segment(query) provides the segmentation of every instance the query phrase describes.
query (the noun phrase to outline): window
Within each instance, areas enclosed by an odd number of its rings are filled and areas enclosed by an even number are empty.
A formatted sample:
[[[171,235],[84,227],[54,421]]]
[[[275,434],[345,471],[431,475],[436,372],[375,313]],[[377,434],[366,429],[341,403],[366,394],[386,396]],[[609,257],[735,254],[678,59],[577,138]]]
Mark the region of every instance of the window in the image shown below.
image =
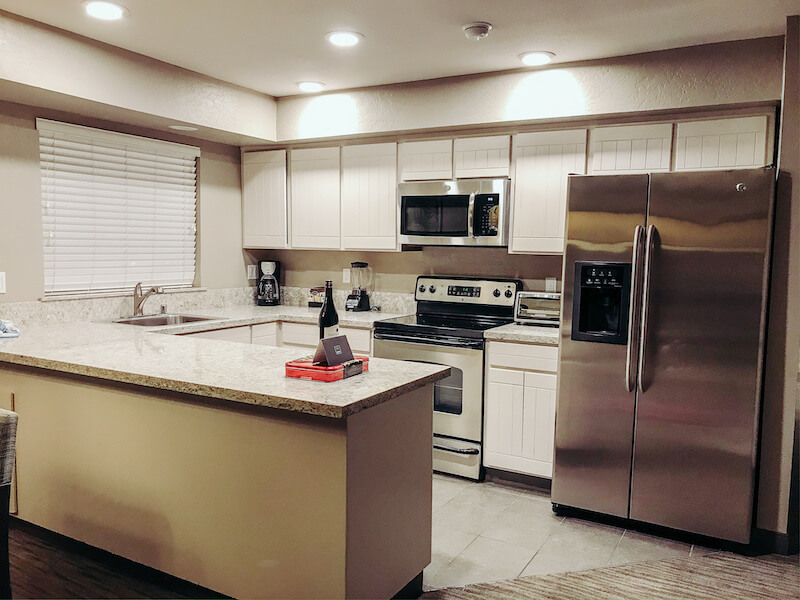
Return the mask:
[[[51,121],[36,119],[39,132],[42,196],[45,296],[98,291],[130,291],[139,280],[146,286],[191,287],[195,276],[196,242],[196,159],[200,156],[199,148]]]

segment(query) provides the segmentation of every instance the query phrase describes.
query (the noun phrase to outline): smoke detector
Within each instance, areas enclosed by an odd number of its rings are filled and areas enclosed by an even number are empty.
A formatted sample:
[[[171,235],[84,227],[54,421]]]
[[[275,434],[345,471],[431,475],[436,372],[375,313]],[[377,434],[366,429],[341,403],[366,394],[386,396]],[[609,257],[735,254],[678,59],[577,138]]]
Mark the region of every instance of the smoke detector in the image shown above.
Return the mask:
[[[487,37],[491,29],[493,28],[491,24],[486,22],[475,22],[463,26],[462,29],[467,39],[476,41],[481,40]]]

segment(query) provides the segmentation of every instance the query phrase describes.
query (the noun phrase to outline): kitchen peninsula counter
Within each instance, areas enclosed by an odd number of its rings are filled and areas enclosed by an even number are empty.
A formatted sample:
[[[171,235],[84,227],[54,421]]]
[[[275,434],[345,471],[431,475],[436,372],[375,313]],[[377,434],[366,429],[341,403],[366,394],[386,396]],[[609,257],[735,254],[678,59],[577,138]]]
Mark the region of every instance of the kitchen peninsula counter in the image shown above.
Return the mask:
[[[450,371],[442,366],[371,359],[369,372],[339,382],[323,383],[284,378],[283,364],[307,352],[299,348],[279,348],[163,334],[174,327],[152,329],[126,325],[87,322],[26,326],[20,338],[0,340],[0,406],[18,411],[16,511],[19,518],[233,597],[290,598],[389,598],[413,581],[421,585],[421,571],[430,562],[431,492],[432,384]],[[266,317],[266,310],[250,316],[251,307],[214,309],[231,320]],[[277,307],[274,320],[287,320],[285,307]]]

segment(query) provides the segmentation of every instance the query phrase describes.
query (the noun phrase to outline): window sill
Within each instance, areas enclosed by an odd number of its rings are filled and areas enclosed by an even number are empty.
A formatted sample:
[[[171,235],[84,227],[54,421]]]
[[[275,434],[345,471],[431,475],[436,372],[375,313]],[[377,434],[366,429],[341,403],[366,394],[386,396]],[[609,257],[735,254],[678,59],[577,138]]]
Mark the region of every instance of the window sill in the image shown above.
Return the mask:
[[[105,298],[128,297],[132,297],[133,290],[126,292],[121,292],[117,291],[111,292],[92,292],[72,294],[53,295],[49,295],[39,298],[40,302],[50,302],[70,300],[81,300]],[[202,292],[209,290],[204,287],[192,287],[190,288],[184,288],[166,289],[164,293],[165,295]]]

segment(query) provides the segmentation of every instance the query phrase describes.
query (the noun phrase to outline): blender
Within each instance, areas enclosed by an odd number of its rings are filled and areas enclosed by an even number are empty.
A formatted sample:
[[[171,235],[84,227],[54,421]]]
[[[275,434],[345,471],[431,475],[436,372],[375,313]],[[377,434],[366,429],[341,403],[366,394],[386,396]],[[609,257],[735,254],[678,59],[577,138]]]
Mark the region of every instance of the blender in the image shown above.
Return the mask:
[[[371,270],[366,262],[351,262],[351,279],[354,286],[346,301],[345,307],[347,311],[361,312],[370,310],[370,303],[367,289],[371,283]]]

